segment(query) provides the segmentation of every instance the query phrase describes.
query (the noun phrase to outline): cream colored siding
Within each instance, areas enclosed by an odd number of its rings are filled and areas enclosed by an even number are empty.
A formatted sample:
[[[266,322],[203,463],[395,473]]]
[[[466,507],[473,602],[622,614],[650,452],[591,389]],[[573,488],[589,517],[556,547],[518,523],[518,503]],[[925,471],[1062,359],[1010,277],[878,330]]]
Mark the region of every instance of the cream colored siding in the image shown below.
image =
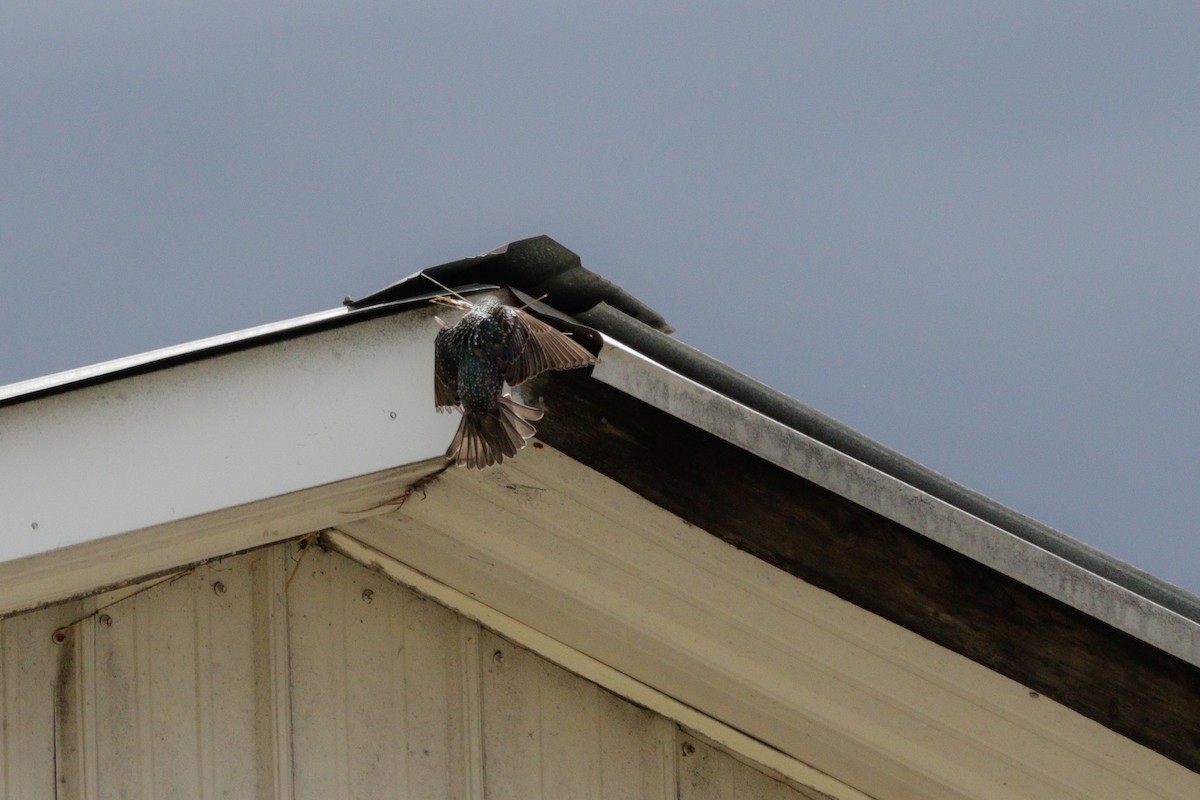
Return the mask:
[[[5,798],[295,797],[300,798],[468,798],[569,800],[573,798],[797,798],[806,796],[715,750],[659,715],[630,704],[383,576],[339,555],[289,544],[260,550],[117,592],[0,621],[4,711],[2,781]],[[55,628],[75,620],[62,644],[51,641]]]
[[[485,767],[490,798],[497,800],[586,800],[602,798],[628,798],[632,800],[675,797],[675,726],[662,717],[636,707],[487,631],[482,636],[484,741]]]
[[[354,559],[376,564],[545,654],[557,647],[585,654],[618,675],[606,675],[575,655],[555,661],[770,766],[789,777],[842,797],[1003,800],[1018,797],[1131,800],[1200,798],[1200,776],[1001,675],[791,575],[711,535],[546,446],[480,473],[451,469],[399,510],[341,524],[328,538]],[[625,679],[637,682],[634,691],[618,688]],[[762,743],[786,760],[753,748]]]
[[[51,641],[52,632],[61,625],[78,618],[83,613],[79,603],[66,603],[52,608],[0,621],[0,788],[0,797],[27,800],[49,800],[55,797],[54,769],[55,751],[55,682],[63,652]]]
[[[277,677],[273,671],[270,602],[265,586],[283,553],[278,547],[213,564],[182,576],[151,582],[149,588],[118,600],[104,595],[89,600],[96,612],[72,628],[71,638],[60,647],[74,652],[74,664],[59,689],[63,711],[58,718],[60,796],[86,798],[237,797],[252,794],[271,797],[274,781],[272,690]]]
[[[224,574],[211,568],[125,600],[104,612],[113,623],[95,625],[94,696],[96,747],[100,797],[166,797],[175,786],[196,786],[200,797],[225,797],[250,784],[256,773],[255,692],[268,690],[270,683],[253,679],[266,667],[254,659],[254,619],[246,561]],[[234,588],[219,593],[223,576]]]
[[[817,800],[829,797],[811,790],[799,792],[718,750],[681,733],[681,758],[679,764],[679,800],[792,800],[801,797]]]
[[[471,760],[478,759],[478,747],[471,740],[469,721],[478,679],[468,673],[466,654],[480,635],[476,625],[346,559],[313,549],[305,558],[288,592],[291,701],[295,786],[297,800],[335,798],[403,798],[470,797]]]

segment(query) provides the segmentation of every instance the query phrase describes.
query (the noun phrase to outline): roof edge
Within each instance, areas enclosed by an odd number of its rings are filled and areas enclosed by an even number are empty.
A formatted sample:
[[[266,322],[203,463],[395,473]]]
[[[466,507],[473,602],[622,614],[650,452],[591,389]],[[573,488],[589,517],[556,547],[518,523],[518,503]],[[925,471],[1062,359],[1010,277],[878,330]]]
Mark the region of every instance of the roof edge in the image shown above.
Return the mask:
[[[659,364],[734,401],[919,490],[1180,615],[1200,625],[1200,598],[958,483],[849,427],[837,420],[739,372],[720,361],[688,345],[652,329],[602,303],[577,316],[578,320],[604,333]]]
[[[1200,668],[1200,623],[1179,612],[933,494],[780,421],[648,358],[646,354],[610,338],[591,377],[869,510],[1168,654]]]
[[[447,285],[466,291],[503,285],[535,297],[544,295],[548,306],[620,342],[667,369],[818,442],[1180,616],[1200,625],[1200,598],[964,486],[875,441],[844,424],[667,335],[672,329],[657,312],[604,278],[583,268],[579,256],[546,235],[513,242],[484,254],[423,270]],[[0,407],[247,348],[414,308],[440,293],[419,273],[337,308],[109,361],[0,387]]]
[[[950,479],[837,420],[735,370],[724,363],[668,335],[674,330],[660,315],[612,283],[584,268],[578,255],[545,235],[516,241],[485,254],[423,270],[451,288],[477,283],[501,284],[531,297],[546,295],[542,303],[618,341],[676,373],[985,522],[1185,618],[1200,625],[1200,598]],[[428,279],[420,272],[361,299],[345,301],[349,308],[360,309],[405,300],[419,292],[428,297]]]

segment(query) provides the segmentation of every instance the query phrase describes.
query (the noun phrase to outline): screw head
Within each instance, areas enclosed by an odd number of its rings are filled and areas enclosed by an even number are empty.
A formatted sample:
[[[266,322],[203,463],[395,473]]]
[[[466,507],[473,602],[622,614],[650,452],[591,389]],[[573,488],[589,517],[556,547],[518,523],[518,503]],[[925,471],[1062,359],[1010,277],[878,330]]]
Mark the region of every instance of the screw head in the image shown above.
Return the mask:
[[[498,666],[502,666],[504,662],[504,653],[500,650],[495,650],[492,656],[493,663]]]
[[[696,749],[694,744],[690,742],[684,742],[681,747],[682,757],[689,757],[695,754]]]
[[[62,627],[55,630],[52,634],[52,639],[53,643],[60,645],[66,641],[68,637],[68,627]]]
[[[217,581],[213,583],[212,587],[214,594],[219,595],[223,595],[227,593],[227,588],[225,584],[221,581]]]
[[[363,601],[369,604],[373,602],[375,595],[374,590],[367,588],[362,591],[361,596]]]
[[[103,614],[98,617],[99,624],[109,627],[113,625],[113,620],[111,616],[107,614]]]

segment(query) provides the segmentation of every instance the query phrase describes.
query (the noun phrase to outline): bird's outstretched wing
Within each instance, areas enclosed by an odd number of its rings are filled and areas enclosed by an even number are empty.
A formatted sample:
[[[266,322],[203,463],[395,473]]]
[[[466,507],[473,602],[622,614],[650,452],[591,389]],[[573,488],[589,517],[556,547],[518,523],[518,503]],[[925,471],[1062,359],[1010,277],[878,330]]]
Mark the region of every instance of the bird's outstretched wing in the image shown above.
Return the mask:
[[[438,331],[435,341],[434,385],[435,397],[435,405],[440,412],[459,406],[458,377],[458,367],[459,355],[451,340],[452,334],[450,329],[444,327]]]
[[[501,306],[499,310],[503,315],[501,323],[507,333],[503,358],[505,379],[510,385],[515,386],[547,370],[569,370],[597,364],[597,358],[568,336],[522,310]]]

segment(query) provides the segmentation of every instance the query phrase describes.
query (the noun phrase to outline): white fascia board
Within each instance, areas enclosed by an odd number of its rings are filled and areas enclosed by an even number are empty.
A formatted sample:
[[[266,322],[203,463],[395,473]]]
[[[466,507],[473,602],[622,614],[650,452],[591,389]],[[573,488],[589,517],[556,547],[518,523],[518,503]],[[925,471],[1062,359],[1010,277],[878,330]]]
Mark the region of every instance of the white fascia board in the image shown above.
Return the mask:
[[[278,340],[58,392],[0,408],[0,583],[9,587],[25,561],[125,534],[440,457],[452,435],[458,415],[439,415],[434,410],[432,380],[433,339],[437,328],[432,309],[417,309]],[[154,358],[134,357],[111,364],[153,366]],[[13,607],[0,599],[0,613]],[[66,373],[76,380],[94,376]],[[261,537],[244,546],[266,543]]]
[[[1152,601],[772,419],[671,370],[606,336],[600,362],[594,369],[593,377],[929,538],[1191,664],[1200,667],[1200,625]]]

